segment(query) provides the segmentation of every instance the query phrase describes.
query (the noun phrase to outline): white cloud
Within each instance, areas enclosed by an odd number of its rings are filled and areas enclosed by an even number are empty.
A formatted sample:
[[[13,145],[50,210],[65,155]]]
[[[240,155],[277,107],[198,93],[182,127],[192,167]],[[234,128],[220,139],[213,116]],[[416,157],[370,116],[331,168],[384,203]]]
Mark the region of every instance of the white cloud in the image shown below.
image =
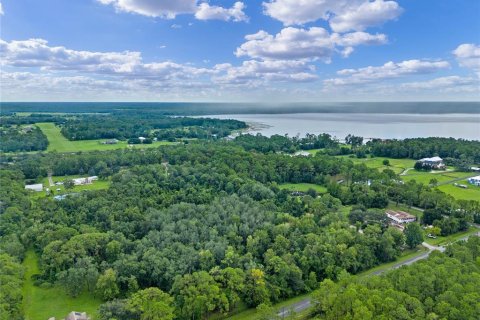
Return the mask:
[[[204,2],[199,5],[197,10],[194,16],[199,20],[219,20],[228,21],[232,20],[237,22],[242,21],[248,21],[248,18],[244,12],[245,5],[241,2],[237,2],[229,9],[217,6],[211,6],[207,3]]]
[[[277,59],[281,60],[290,59],[308,59],[315,60],[320,59],[328,62],[338,47],[344,47],[341,54],[348,55],[353,51],[353,47],[364,44],[370,45],[386,43],[387,37],[382,34],[378,34],[374,35],[363,32],[357,32],[341,35],[336,33],[331,34],[325,29],[318,27],[313,27],[309,29],[303,29],[291,27],[286,27],[275,35],[271,35],[263,30],[245,37],[247,41],[238,48],[235,53],[238,57],[243,56],[248,56],[253,58],[268,59]]]
[[[296,82],[307,82],[316,80],[318,78],[315,73],[314,75],[315,67],[306,63],[305,61],[280,60],[260,61],[251,60],[247,61],[244,61],[241,66],[235,67],[229,64],[217,65],[216,68],[225,72],[213,79],[216,83],[241,84],[257,84],[263,82],[281,81]]]
[[[350,9],[346,10],[333,17],[330,21],[330,25],[333,30],[337,32],[346,32],[352,30],[358,30],[362,31],[371,26],[380,25],[389,20],[396,19],[403,11],[401,7],[394,1],[389,1],[377,0],[373,2],[368,1],[363,3],[358,7],[354,9]]]
[[[196,0],[177,0],[173,1],[169,0],[96,0],[105,5],[113,5],[116,10],[131,13],[135,13],[151,17],[157,17],[169,19],[173,19],[179,14],[186,14],[188,13],[193,14],[196,10]]]
[[[396,63],[390,61],[381,66],[369,66],[364,68],[354,69],[344,69],[337,72],[341,77],[325,80],[324,84],[328,86],[331,85],[335,86],[346,85],[355,85],[376,82],[388,79],[392,79],[410,75],[429,74],[444,69],[449,68],[450,64],[446,61],[408,60]]]
[[[448,76],[446,77],[442,77],[420,82],[412,82],[402,83],[399,87],[404,89],[419,90],[446,90],[454,92],[458,92],[462,91],[469,92],[480,92],[480,80],[472,77]]]
[[[457,60],[461,66],[465,67],[470,68],[480,73],[480,46],[473,44],[460,44],[453,52]]]
[[[0,15],[4,15],[4,13],[2,3],[0,3]]]
[[[205,2],[198,4],[198,0],[96,0],[102,4],[114,6],[116,10],[123,12],[134,13],[150,17],[155,17],[167,19],[173,19],[180,14],[194,14],[197,19],[202,20],[247,21],[248,18],[243,11],[245,5],[241,2],[237,2],[229,9],[218,6],[211,6]]]
[[[377,0],[373,1],[365,0],[270,0],[272,1],[263,3],[265,14],[282,22],[286,25],[304,24],[309,22],[313,22],[321,19],[329,22],[332,29],[337,32],[344,32],[352,30],[358,31],[362,31],[369,27],[379,25],[389,20],[397,18],[403,11],[396,1]]]

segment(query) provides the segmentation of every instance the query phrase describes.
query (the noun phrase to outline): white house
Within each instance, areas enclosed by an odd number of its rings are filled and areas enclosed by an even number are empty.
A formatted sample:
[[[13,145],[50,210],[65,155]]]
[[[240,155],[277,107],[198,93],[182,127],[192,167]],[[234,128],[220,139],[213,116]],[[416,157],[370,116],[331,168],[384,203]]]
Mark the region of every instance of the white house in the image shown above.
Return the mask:
[[[31,185],[26,185],[25,188],[27,190],[31,190],[36,192],[40,192],[43,191],[43,184],[33,184]]]
[[[93,176],[89,177],[83,178],[78,178],[72,179],[74,185],[81,185],[90,184],[94,181],[98,180],[98,176]]]
[[[443,163],[443,159],[437,156],[429,158],[424,158],[417,161],[418,162],[423,163],[421,164],[426,165],[431,167],[434,169],[441,169],[445,168],[445,164]]]
[[[389,219],[396,223],[400,224],[404,224],[416,221],[416,217],[410,214],[403,211],[401,211],[387,210],[385,214],[386,214]]]
[[[472,177],[467,179],[467,181],[471,184],[478,186],[480,186],[480,175],[478,176]]]
[[[146,138],[144,137],[138,137],[138,139],[143,143],[145,139],[146,141]]]

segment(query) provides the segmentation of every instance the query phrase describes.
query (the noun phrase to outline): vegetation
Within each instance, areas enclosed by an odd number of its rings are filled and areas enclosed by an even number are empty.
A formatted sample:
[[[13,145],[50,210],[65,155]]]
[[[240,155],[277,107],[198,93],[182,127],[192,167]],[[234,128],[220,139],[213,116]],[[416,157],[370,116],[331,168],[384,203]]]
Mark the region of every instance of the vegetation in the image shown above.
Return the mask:
[[[480,221],[480,204],[476,201],[456,200],[433,186],[412,181],[403,182],[398,174],[400,167],[410,160],[358,159],[331,156],[344,152],[356,152],[363,148],[360,137],[349,136],[349,147],[341,146],[328,135],[297,138],[243,135],[231,141],[210,138],[157,148],[61,153],[16,154],[2,159],[0,177],[0,255],[8,268],[0,269],[5,285],[14,287],[2,301],[1,307],[13,318],[43,319],[52,316],[62,317],[71,310],[85,311],[99,319],[193,319],[222,318],[246,307],[256,308],[259,317],[270,318],[271,305],[296,296],[313,292],[324,281],[316,299],[326,299],[324,287],[337,295],[344,305],[338,314],[357,306],[342,301],[343,287],[337,290],[336,285],[349,286],[345,273],[357,274],[408,255],[423,239],[424,232],[420,224],[410,224],[403,232],[390,226],[384,212],[387,207],[420,207],[423,212],[420,223],[433,226],[442,237],[468,230],[471,223]],[[149,139],[163,130],[189,130],[185,122],[190,118],[163,118],[153,121],[139,115],[139,128],[125,123],[126,115],[70,116],[61,128],[74,139],[103,135],[115,124],[127,132],[121,139],[144,132]],[[393,291],[400,289],[387,283],[365,289],[351,285],[362,294],[380,293],[389,299],[396,298],[414,307],[406,312],[400,308],[393,311],[412,317],[429,316],[432,311],[423,305],[426,300]],[[56,189],[49,194],[33,194],[24,190],[24,183],[41,182],[49,185],[49,174],[54,182],[63,181],[58,193],[71,192],[77,195],[55,200]],[[72,148],[72,144],[84,144],[88,141],[67,141],[53,121],[40,124],[50,140],[49,148]],[[217,125],[223,126],[222,136],[234,129],[237,123],[197,122],[212,134]],[[71,179],[95,175],[100,178],[90,186],[73,186]],[[369,304],[361,315],[382,316],[366,296],[357,299]],[[328,317],[337,306],[334,301],[324,307],[315,311],[319,317]],[[291,156],[292,151],[322,149],[313,156]],[[19,290],[23,282],[24,308],[19,307]],[[20,265],[21,260],[26,271],[24,279]],[[435,308],[448,308],[434,301]],[[105,126],[101,127],[100,117],[105,117]],[[471,291],[457,290],[471,296]]]
[[[354,278],[343,274],[337,283],[327,279],[321,283],[319,290],[314,293],[314,314],[317,319],[423,319],[477,319],[480,296],[480,268],[478,261],[480,254],[480,238],[474,236],[465,243],[455,244],[448,247],[445,253],[434,252],[428,259],[403,268],[388,272],[385,277]]]
[[[96,140],[74,141],[69,140],[63,136],[59,127],[52,123],[37,123],[36,125],[44,132],[48,139],[49,143],[47,151],[52,152],[54,151],[59,152],[70,152],[89,151],[102,150],[100,151],[109,150],[115,150],[130,147],[126,141],[120,141],[115,144],[104,144],[105,140]],[[171,144],[172,143],[163,141],[139,146],[139,148],[148,148]]]
[[[26,152],[33,151],[46,150],[49,143],[45,135],[38,127],[30,126],[11,126],[7,127],[0,127],[0,152]]]

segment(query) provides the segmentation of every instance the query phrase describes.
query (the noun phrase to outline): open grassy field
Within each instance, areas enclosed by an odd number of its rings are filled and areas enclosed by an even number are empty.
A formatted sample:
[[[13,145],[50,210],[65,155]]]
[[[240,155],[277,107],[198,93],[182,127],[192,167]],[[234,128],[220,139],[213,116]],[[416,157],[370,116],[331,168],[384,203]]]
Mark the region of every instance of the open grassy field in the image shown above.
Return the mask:
[[[454,180],[468,177],[476,175],[470,172],[463,172],[449,171],[445,172],[443,171],[437,172],[433,171],[429,172],[412,170],[409,170],[407,174],[402,176],[402,179],[405,181],[415,180],[420,183],[429,184],[430,180],[435,178],[438,182],[438,184],[447,183]]]
[[[79,311],[86,312],[94,320],[97,309],[102,302],[101,300],[88,293],[83,293],[74,299],[66,294],[63,289],[55,286],[50,288],[44,288],[38,287],[33,285],[32,275],[39,273],[38,264],[38,258],[33,250],[27,252],[23,265],[26,269],[25,280],[23,287],[23,307],[25,316],[25,320],[45,320],[53,316],[57,319],[64,319],[67,314],[72,311]]]
[[[291,183],[283,183],[285,184],[280,184],[279,187],[281,189],[285,189],[291,191],[296,191],[305,192],[309,190],[309,189],[313,189],[318,193],[326,193],[327,191],[326,187],[315,184],[305,183],[295,183],[297,184]]]
[[[467,180],[461,180],[456,182],[459,184],[467,185],[467,190],[454,185],[452,183],[441,185],[437,188],[444,192],[451,195],[456,199],[463,200],[473,200],[480,201],[480,187],[468,183]]]
[[[120,141],[116,144],[109,145],[100,143],[108,139],[91,140],[73,141],[69,140],[62,135],[59,128],[52,123],[35,123],[43,132],[47,137],[49,141],[49,145],[47,149],[48,152],[54,151],[61,152],[70,152],[104,150],[112,150],[121,149],[129,147],[126,141]],[[140,148],[140,149],[157,147],[163,145],[169,145],[173,142],[159,141],[151,144],[134,145],[129,148]]]
[[[378,169],[382,171],[385,169],[390,169],[394,171],[394,172],[398,174],[409,168],[413,168],[416,160],[408,159],[397,159],[381,157],[367,158],[359,158],[361,159],[355,157],[351,158],[347,155],[348,156],[338,156],[349,159],[356,164],[364,163],[368,168],[374,168]],[[383,165],[383,160],[389,160],[390,165],[388,166]]]

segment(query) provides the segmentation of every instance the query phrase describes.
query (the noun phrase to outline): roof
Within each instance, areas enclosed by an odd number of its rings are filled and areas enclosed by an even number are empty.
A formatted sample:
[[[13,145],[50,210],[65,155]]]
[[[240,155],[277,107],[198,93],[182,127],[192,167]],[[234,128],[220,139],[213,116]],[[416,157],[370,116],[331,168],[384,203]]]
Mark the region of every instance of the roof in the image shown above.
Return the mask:
[[[403,220],[408,219],[413,219],[417,218],[415,216],[403,211],[386,210],[386,214],[396,217],[395,218]]]
[[[443,161],[443,159],[437,156],[434,157],[429,158],[425,158],[421,159],[418,161],[427,162],[434,162]]]
[[[480,180],[480,175],[478,176],[476,176],[468,178],[468,180]]]
[[[27,185],[26,184],[25,189],[29,190],[40,191],[44,190],[43,189],[43,184],[30,184],[32,185]]]

